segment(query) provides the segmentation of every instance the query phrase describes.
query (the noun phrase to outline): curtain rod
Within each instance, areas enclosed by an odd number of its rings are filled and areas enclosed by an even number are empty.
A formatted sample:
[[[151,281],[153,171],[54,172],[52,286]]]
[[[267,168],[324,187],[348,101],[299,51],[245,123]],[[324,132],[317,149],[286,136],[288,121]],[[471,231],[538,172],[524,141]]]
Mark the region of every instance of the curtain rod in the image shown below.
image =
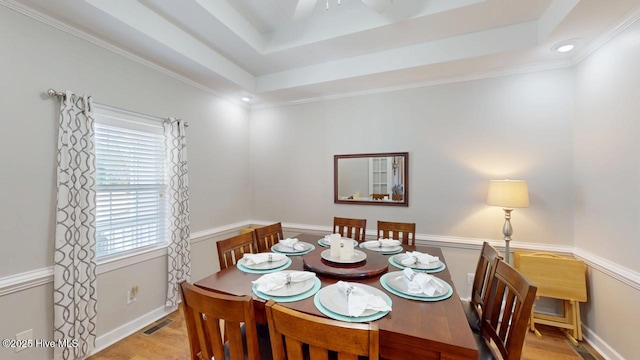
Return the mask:
[[[51,97],[58,96],[62,97],[66,96],[66,94],[62,92],[60,92],[50,88],[50,89],[47,90],[47,94]],[[185,122],[184,126],[187,127],[189,127],[189,123],[187,122]],[[127,110],[116,108],[116,109],[130,112],[131,111]],[[107,105],[102,105],[108,107],[115,108],[115,107]],[[165,119],[158,118],[158,119],[163,120]],[[180,120],[182,119],[178,119],[176,120]],[[103,104],[98,104],[101,105]],[[144,115],[147,116],[149,115]]]

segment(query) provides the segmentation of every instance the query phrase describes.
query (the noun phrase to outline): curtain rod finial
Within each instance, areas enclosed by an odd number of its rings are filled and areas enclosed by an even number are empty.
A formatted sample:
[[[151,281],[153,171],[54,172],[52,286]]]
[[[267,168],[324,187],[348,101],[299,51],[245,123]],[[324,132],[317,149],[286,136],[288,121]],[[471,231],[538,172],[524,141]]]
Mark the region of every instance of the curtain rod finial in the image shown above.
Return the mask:
[[[47,94],[52,97],[58,95],[58,93],[53,89],[49,89],[48,91],[47,89]]]

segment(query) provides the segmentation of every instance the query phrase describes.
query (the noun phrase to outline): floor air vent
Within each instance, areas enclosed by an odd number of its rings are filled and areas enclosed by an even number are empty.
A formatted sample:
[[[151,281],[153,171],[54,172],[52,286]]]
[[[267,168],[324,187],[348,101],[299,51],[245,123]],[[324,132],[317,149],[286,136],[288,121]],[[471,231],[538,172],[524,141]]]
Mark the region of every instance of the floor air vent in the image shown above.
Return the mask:
[[[572,345],[570,341],[569,340],[565,340],[568,345],[584,360],[596,360],[596,357],[581,343],[576,347]]]
[[[148,336],[152,335],[164,327],[172,323],[175,320],[169,319],[164,319],[153,326],[149,328],[142,333],[147,336]]]

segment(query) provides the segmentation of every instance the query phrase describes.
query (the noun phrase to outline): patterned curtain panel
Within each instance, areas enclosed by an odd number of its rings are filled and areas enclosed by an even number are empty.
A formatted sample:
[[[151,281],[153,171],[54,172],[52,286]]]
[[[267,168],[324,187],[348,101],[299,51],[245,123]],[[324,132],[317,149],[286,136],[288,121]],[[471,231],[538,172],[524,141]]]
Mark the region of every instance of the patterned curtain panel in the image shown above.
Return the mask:
[[[191,274],[190,245],[190,221],[187,159],[185,125],[183,120],[177,120],[172,117],[163,122],[167,155],[168,182],[167,197],[169,208],[168,219],[170,234],[170,243],[168,249],[168,288],[166,300],[166,306],[171,307],[177,306],[180,298],[179,282],[184,280],[189,281]]]
[[[61,104],[58,133],[57,172],[57,204],[54,261],[54,340],[69,341],[77,340],[78,347],[54,347],[54,359],[82,359],[95,347],[97,306],[96,281],[95,226],[96,211],[94,122],[91,107],[91,98],[84,96],[77,96],[68,91]]]

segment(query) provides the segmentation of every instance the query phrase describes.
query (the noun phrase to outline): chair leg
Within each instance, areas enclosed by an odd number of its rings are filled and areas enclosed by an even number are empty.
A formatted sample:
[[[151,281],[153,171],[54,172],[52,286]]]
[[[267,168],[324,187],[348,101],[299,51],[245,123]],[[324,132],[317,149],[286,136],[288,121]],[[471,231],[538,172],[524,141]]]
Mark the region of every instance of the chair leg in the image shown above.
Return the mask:
[[[563,333],[569,340],[573,345],[577,347],[579,345],[578,342],[567,329],[561,328],[563,329],[560,329]]]
[[[540,332],[536,329],[534,319],[534,313],[533,308],[530,315],[530,331],[534,332],[535,336],[539,339],[542,339],[542,336]]]
[[[564,305],[565,319],[569,328],[565,329],[561,329],[561,330],[574,346],[578,347],[578,342],[576,339],[578,336],[577,329],[579,325],[576,319],[576,303],[573,301],[564,300]],[[571,329],[571,332],[568,330]]]
[[[575,325],[576,323],[576,327],[577,337],[576,335],[577,340],[582,341],[582,337],[581,321],[579,303],[578,301],[574,301],[575,315],[576,320]]]

